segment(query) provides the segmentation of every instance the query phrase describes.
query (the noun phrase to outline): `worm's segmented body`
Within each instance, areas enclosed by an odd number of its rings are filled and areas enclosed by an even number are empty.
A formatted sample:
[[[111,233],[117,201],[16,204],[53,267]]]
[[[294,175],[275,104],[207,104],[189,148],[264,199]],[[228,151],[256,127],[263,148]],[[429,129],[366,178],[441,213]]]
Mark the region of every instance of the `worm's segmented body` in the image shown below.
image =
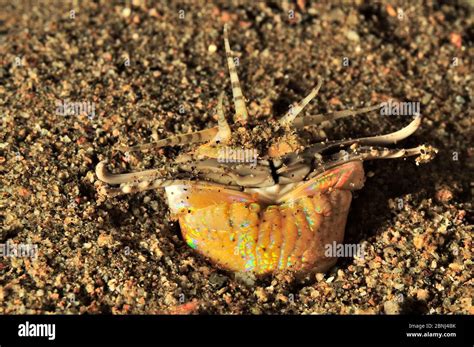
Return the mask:
[[[342,243],[347,216],[352,196],[350,189],[361,188],[363,180],[362,166],[360,162],[352,162],[329,171],[304,184],[300,194],[295,195],[291,193],[282,199],[279,205],[267,205],[258,201],[258,197],[243,193],[237,193],[210,186],[171,186],[166,189],[170,204],[174,207],[179,220],[183,236],[190,247],[227,269],[235,271],[251,271],[257,274],[262,274],[288,269],[296,272],[323,271],[335,262],[337,258],[325,256],[326,246],[333,242]]]

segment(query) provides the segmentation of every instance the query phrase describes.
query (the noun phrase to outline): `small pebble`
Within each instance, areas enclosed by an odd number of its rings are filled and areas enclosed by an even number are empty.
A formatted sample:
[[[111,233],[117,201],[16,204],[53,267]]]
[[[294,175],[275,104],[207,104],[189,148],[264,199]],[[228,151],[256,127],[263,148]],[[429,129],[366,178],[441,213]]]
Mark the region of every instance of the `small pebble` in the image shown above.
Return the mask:
[[[386,301],[383,306],[384,308],[384,312],[389,315],[395,315],[400,313],[400,307],[399,303],[395,300],[390,300],[392,301]]]
[[[360,40],[360,38],[356,31],[348,30],[346,33],[346,37],[350,40],[355,42],[359,42]]]
[[[216,52],[217,50],[217,46],[213,44],[211,44],[210,46],[209,44],[208,51],[208,52],[212,54]]]
[[[128,18],[131,14],[131,9],[127,7],[122,10],[122,15],[124,18]]]
[[[441,189],[437,191],[435,196],[437,201],[445,203],[445,202],[449,202],[453,197],[453,193],[448,189]]]

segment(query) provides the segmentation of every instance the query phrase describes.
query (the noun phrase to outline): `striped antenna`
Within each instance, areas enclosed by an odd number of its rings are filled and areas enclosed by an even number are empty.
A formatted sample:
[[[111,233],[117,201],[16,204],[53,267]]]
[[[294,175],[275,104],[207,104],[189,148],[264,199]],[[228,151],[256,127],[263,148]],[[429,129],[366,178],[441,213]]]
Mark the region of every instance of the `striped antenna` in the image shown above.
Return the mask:
[[[248,113],[245,104],[244,96],[243,96],[234,60],[228,39],[228,35],[227,24],[224,24],[224,41],[229,71],[232,88],[233,97],[235,110],[234,122],[246,123],[248,118]]]
[[[280,119],[280,124],[284,125],[288,125],[292,124],[294,120],[303,109],[312,99],[316,97],[322,85],[322,81],[321,78],[318,82],[317,86],[311,91],[309,95],[304,98],[304,99],[294,106],[291,107],[287,114]]]
[[[204,142],[212,140],[218,132],[219,127],[210,128],[195,132],[186,134],[181,134],[167,138],[156,141],[156,142],[140,145],[130,147],[126,146],[120,146],[116,148],[118,150],[122,152],[145,151],[143,150],[155,149],[167,146],[184,145],[199,142]]]
[[[231,136],[231,130],[226,120],[223,108],[223,104],[224,92],[222,92],[219,97],[218,102],[217,108],[218,124],[218,132],[214,138],[213,138],[212,142],[217,143],[217,142],[222,143],[226,143],[230,140]]]

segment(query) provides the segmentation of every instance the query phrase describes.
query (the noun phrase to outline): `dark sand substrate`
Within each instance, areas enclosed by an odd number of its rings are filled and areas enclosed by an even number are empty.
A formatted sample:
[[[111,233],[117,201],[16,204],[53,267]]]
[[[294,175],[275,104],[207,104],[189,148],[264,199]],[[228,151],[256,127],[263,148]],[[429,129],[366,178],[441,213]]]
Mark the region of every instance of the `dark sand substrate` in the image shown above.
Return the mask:
[[[335,6],[300,0],[295,3],[204,3],[200,6],[182,2],[156,3],[132,0],[131,12],[124,2],[82,1],[74,8],[69,1],[13,1],[9,4],[2,0],[0,15],[0,115],[0,243],[35,244],[38,248],[38,258],[0,257],[0,313],[148,313],[175,312],[177,304],[193,302],[183,309],[197,313],[432,313],[472,313],[472,186],[473,182],[472,101],[473,24],[470,5],[400,5],[395,2],[369,5]],[[287,273],[254,281],[218,269],[195,253],[182,241],[177,224],[170,221],[164,196],[160,190],[103,200],[98,198],[94,166],[107,157],[118,171],[156,166],[179,151],[178,147],[156,154],[134,154],[127,158],[111,148],[118,143],[135,144],[215,126],[214,111],[218,94],[225,89],[229,101],[231,93],[223,47],[222,27],[229,21],[231,45],[240,58],[239,72],[251,115],[263,119],[269,115],[282,116],[289,104],[302,98],[321,76],[325,81],[317,100],[308,107],[306,115],[372,104],[390,99],[420,101],[423,117],[422,128],[399,146],[434,145],[440,152],[429,164],[416,166],[413,159],[366,162],[367,185],[354,196],[346,230],[346,242],[366,244],[365,260],[343,259],[329,272],[300,283]],[[337,138],[374,135],[394,131],[409,122],[408,117],[382,117],[374,113],[308,129],[307,136]],[[56,100],[95,103],[95,116],[56,114]],[[351,61],[348,67],[341,64],[345,56]],[[397,8],[403,9],[402,18],[398,18]],[[226,103],[227,115],[233,109]]]

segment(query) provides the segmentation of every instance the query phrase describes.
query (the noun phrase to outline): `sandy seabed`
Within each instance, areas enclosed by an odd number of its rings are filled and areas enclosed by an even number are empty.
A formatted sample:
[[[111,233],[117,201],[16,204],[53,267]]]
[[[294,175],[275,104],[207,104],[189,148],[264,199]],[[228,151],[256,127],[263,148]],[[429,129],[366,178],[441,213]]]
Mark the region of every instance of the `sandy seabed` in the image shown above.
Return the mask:
[[[272,314],[449,313],[472,314],[472,197],[473,175],[472,108],[473,10],[467,1],[454,5],[388,2],[369,4],[338,5],[301,0],[295,3],[277,2],[155,2],[134,0],[130,2],[19,1],[0,4],[0,115],[0,243],[32,246],[36,256],[3,256],[0,260],[0,314],[35,313],[193,313]],[[104,200],[98,197],[94,165],[107,157],[116,172],[158,166],[163,155],[173,157],[180,147],[167,148],[159,154],[134,154],[126,157],[112,148],[119,143],[137,144],[215,126],[214,112],[218,95],[225,90],[229,101],[231,93],[221,30],[229,22],[231,46],[241,61],[238,68],[250,115],[259,119],[282,116],[290,104],[303,98],[320,76],[325,80],[317,99],[305,111],[308,115],[371,104],[392,99],[420,102],[423,121],[418,131],[401,145],[409,147],[427,143],[439,149],[436,159],[419,167],[409,158],[365,163],[366,186],[354,196],[346,228],[346,242],[365,244],[364,259],[341,258],[331,271],[297,282],[289,272],[254,280],[223,271],[193,252],[181,238],[178,225],[170,219],[163,191],[152,191]],[[308,128],[307,136],[334,139],[375,135],[395,131],[408,123],[406,117],[379,116],[377,112]],[[58,112],[58,103],[79,103],[80,112]],[[229,102],[225,113],[231,114]]]

